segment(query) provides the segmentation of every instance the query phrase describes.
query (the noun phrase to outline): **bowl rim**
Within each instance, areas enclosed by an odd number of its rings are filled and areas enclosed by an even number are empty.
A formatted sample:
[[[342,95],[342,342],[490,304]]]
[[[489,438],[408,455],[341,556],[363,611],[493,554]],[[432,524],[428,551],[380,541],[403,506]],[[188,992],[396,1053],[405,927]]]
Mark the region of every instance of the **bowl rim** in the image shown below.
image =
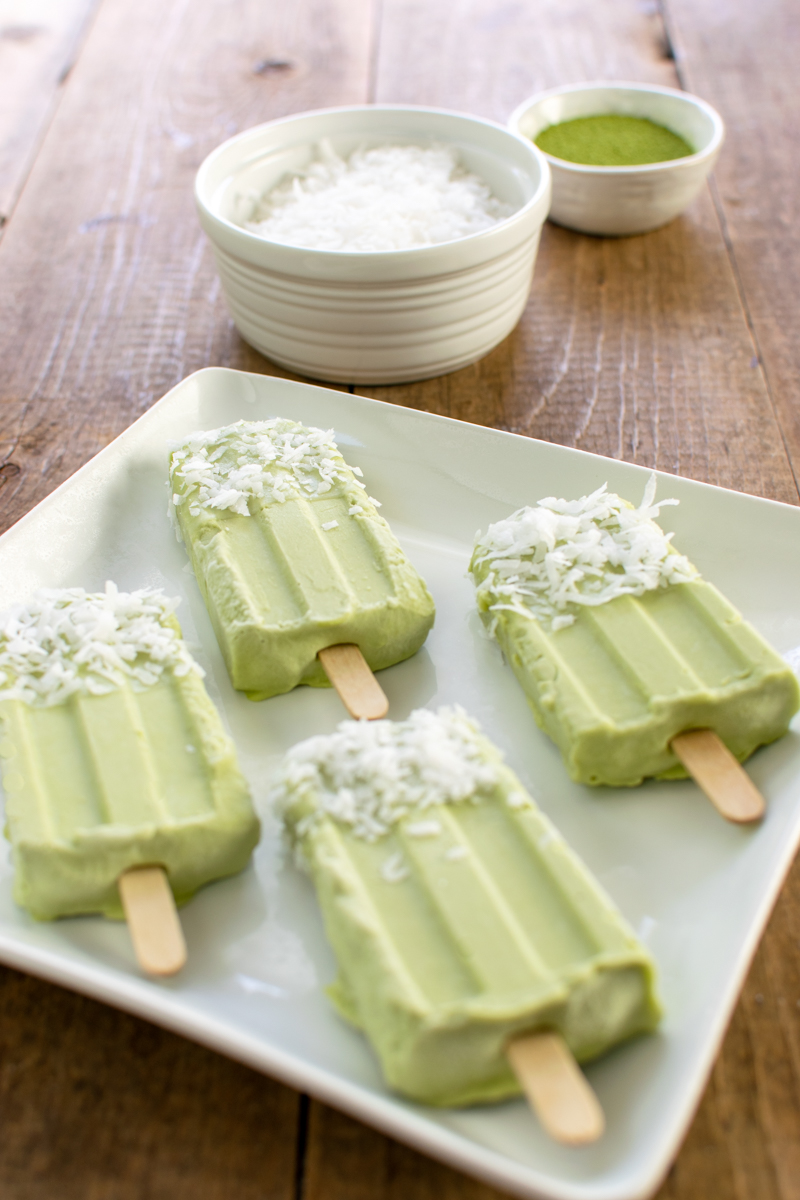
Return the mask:
[[[707,146],[694,154],[653,163],[611,166],[576,163],[541,151],[552,168],[582,174],[606,176],[617,175],[646,174],[670,171],[696,166],[719,152],[725,138],[725,127],[722,117],[711,104],[690,92],[662,85],[614,80],[598,80],[572,84],[561,85],[535,93],[519,104],[508,117],[508,128],[524,138],[519,129],[521,118],[536,105],[551,97],[581,91],[608,90],[629,91],[664,95],[680,100],[701,110],[711,119],[713,126],[712,136]]]
[[[548,209],[552,181],[549,157],[527,137],[497,121],[456,110],[420,105],[396,104],[359,104],[326,107],[289,114],[245,129],[225,140],[205,157],[195,175],[194,188],[195,204],[206,219],[258,246],[270,246],[307,255],[318,255],[328,262],[365,259],[397,261],[400,257],[423,254],[455,246],[474,245],[497,236],[498,232],[524,220],[533,209],[547,201]],[[434,116],[453,117],[478,125],[488,127],[516,140],[528,152],[532,151],[539,171],[539,180],[533,195],[517,210],[488,228],[462,237],[426,245],[379,251],[328,250],[275,241],[253,232],[220,215],[200,193],[217,159],[239,140],[252,137],[260,131],[293,123],[301,119],[350,113],[355,115],[365,112],[397,112],[424,113]],[[542,225],[548,216],[546,210],[542,218]]]

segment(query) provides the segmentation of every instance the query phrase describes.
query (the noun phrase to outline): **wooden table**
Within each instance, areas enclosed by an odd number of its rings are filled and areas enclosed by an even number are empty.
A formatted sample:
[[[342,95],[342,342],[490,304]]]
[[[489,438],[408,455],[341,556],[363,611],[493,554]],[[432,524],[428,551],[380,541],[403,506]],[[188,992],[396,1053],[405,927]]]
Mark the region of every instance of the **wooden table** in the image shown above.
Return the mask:
[[[723,112],[729,136],[714,182],[685,216],[657,233],[620,241],[593,239],[546,226],[529,305],[517,330],[485,360],[456,374],[419,384],[358,390],[381,399],[605,454],[795,504],[800,453],[800,239],[797,231],[800,166],[796,134],[800,21],[794,0],[293,0],[0,0],[0,422],[0,522],[5,529],[191,371],[212,364],[283,375],[240,340],[224,307],[208,246],[192,211],[192,178],[205,153],[238,129],[303,109],[375,100],[447,106],[504,121],[520,100],[543,87],[595,78],[651,81],[695,90]],[[489,1200],[500,1195],[270,1080],[155,1027],[10,970],[0,970],[0,1195],[6,1200],[429,1200]],[[800,1190],[800,872],[795,870],[774,913],[690,1134],[659,1196],[667,1200],[797,1200]]]

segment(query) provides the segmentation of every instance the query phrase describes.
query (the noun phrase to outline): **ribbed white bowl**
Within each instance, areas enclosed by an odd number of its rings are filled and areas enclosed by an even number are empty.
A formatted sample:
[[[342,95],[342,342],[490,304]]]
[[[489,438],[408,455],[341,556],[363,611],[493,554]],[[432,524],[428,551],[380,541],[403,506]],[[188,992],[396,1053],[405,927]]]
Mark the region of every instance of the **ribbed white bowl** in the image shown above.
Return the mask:
[[[197,175],[195,194],[201,222],[212,243],[225,295],[238,330],[251,345],[281,365],[313,378],[354,383],[391,383],[429,378],[479,360],[515,327],[528,297],[540,234],[550,204],[550,173],[545,156],[528,140],[489,121],[439,110],[394,106],[357,106],[301,114],[251,129],[223,144],[204,161]],[[296,171],[311,161],[322,137],[344,158],[361,145],[443,143],[454,147],[464,167],[484,179],[498,199],[514,207],[512,215],[481,233],[428,248],[369,253],[312,250],[272,242],[241,227],[236,220],[239,197],[268,190],[288,171]]]
[[[556,223],[585,233],[616,236],[637,234],[663,226],[682,212],[698,193],[717,158],[724,139],[724,124],[713,107],[692,94],[665,87],[636,83],[597,82],[562,86],[534,95],[518,106],[509,119],[509,129],[531,140],[549,126],[573,119],[612,113],[646,118],[667,127],[684,138],[696,151],[693,155],[663,162],[627,167],[608,167],[579,164],[547,155],[553,177],[550,219]]]

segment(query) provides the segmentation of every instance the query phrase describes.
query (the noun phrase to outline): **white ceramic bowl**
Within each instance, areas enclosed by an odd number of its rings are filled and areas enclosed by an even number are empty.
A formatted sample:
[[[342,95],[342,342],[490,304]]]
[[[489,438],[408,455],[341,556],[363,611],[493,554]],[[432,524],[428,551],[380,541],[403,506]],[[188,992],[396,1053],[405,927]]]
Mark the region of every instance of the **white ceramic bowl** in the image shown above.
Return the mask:
[[[378,384],[422,379],[453,371],[481,358],[515,327],[528,297],[540,234],[550,203],[550,174],[545,156],[529,141],[492,122],[441,110],[394,106],[357,106],[304,113],[253,128],[224,143],[205,160],[197,175],[195,192],[201,223],[212,242],[222,284],[235,324],[246,341],[276,362],[299,373],[323,380]],[[237,197],[270,189],[285,173],[304,168],[315,156],[315,147],[325,137],[341,157],[364,145],[444,143],[455,147],[463,167],[483,178],[498,199],[513,206],[512,215],[481,233],[429,247],[373,253],[306,249],[273,242],[244,229],[235,222]]]
[[[559,87],[539,93],[523,102],[512,114],[508,127],[532,141],[546,127],[576,118],[611,113],[648,118],[680,135],[697,151],[693,155],[660,163],[623,167],[588,166],[546,155],[554,178],[550,220],[581,232],[602,235],[628,235],[646,232],[666,224],[683,211],[696,196],[717,158],[725,135],[721,117],[710,105],[693,95],[670,88],[634,83],[596,82]]]

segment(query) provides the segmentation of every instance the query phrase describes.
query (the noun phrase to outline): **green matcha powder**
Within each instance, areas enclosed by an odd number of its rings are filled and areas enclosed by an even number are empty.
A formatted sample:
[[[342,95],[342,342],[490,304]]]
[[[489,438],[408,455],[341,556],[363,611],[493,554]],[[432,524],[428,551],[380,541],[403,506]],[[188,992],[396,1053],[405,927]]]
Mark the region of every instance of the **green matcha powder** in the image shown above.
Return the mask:
[[[665,161],[695,154],[693,148],[681,137],[670,130],[645,118],[608,114],[573,119],[546,128],[533,140],[540,149],[554,157],[581,164],[596,166],[631,166]]]

